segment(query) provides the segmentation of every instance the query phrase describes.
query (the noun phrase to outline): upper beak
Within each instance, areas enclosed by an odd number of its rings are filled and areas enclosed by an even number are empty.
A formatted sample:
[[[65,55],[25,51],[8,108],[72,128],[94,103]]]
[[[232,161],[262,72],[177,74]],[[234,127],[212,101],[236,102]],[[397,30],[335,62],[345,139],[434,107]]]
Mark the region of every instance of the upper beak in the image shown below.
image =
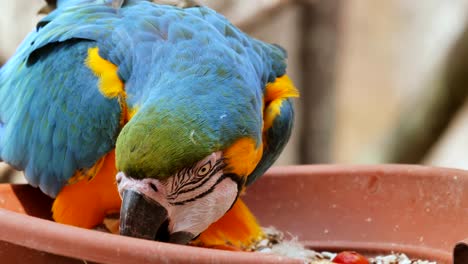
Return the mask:
[[[122,235],[145,239],[162,241],[168,239],[167,221],[168,215],[167,211],[163,206],[149,198],[137,192],[130,190],[125,190],[123,193],[123,198],[120,216],[120,234]]]
[[[120,215],[120,234],[122,235],[146,239],[179,244],[186,244],[192,240],[195,236],[193,234],[186,232],[177,232],[170,234],[169,231],[169,224],[168,211],[161,205],[157,202],[147,197],[143,194],[130,190],[123,191],[122,204]]]

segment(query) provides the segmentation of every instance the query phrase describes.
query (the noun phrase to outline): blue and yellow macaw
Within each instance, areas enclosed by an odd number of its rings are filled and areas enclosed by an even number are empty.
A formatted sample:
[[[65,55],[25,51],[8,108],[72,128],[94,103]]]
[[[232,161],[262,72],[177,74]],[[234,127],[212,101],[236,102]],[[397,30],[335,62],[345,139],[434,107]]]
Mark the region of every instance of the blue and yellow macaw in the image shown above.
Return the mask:
[[[101,223],[107,214],[120,211],[120,234],[155,240],[212,247],[227,246],[244,249],[263,235],[254,217],[239,198],[245,188],[265,172],[277,158],[289,138],[293,122],[293,107],[291,98],[299,94],[286,74],[285,51],[277,45],[271,45],[247,36],[216,12],[206,7],[179,8],[143,0],[59,0],[56,9],[39,22],[36,29],[26,38],[15,54],[0,71],[0,159],[25,172],[28,182],[55,199],[52,210],[54,219],[58,222],[87,228],[91,228]]]

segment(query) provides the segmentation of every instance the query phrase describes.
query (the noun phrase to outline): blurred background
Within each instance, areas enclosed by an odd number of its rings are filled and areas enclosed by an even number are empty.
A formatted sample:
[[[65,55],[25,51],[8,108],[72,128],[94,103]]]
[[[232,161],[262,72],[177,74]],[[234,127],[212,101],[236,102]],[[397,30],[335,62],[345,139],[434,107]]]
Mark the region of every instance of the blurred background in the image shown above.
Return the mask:
[[[288,72],[301,92],[301,98],[296,101],[296,123],[292,138],[277,164],[343,163],[348,164],[404,163],[420,163],[430,165],[468,169],[468,106],[466,102],[468,91],[468,0],[439,1],[435,0],[390,0],[386,1],[358,0],[341,1],[337,0],[205,0],[199,1],[223,14],[243,30],[259,39],[282,45],[289,53]],[[40,17],[36,12],[45,4],[40,0],[17,0],[13,1],[0,1],[0,64],[5,62],[13,53],[26,34],[33,29]],[[3,163],[0,167],[0,181],[24,181],[21,176]]]

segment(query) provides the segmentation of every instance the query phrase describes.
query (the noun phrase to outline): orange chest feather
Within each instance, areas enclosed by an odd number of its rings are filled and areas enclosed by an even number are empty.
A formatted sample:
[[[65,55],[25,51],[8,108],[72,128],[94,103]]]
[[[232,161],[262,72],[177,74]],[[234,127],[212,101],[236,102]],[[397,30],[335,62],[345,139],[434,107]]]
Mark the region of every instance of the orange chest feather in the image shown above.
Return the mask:
[[[87,179],[83,179],[75,183],[65,186],[59,194],[54,202],[52,210],[54,220],[61,223],[87,228],[92,228],[101,223],[106,214],[120,211],[121,200],[118,193],[115,177],[117,173],[115,166],[115,152],[113,150],[104,157],[102,161],[97,163],[95,166],[100,166],[95,175],[91,180]]]

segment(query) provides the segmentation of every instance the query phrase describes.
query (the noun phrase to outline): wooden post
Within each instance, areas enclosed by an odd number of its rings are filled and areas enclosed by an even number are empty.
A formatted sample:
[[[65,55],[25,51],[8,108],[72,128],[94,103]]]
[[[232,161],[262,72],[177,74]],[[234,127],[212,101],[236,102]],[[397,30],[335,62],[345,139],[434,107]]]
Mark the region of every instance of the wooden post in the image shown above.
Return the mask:
[[[418,99],[407,103],[394,129],[389,134],[384,141],[372,148],[374,149],[365,155],[372,158],[371,162],[386,163],[418,163],[422,161],[447,128],[454,116],[466,101],[468,94],[468,24],[463,33],[438,70],[428,82],[424,91]]]
[[[335,65],[339,34],[340,8],[342,4],[340,0],[323,0],[319,1],[301,1],[302,9],[302,27],[301,29],[303,38],[301,47],[303,56],[302,69],[301,99],[303,103],[303,110],[301,124],[302,127],[300,141],[301,139],[300,151],[301,163],[325,163],[331,161],[331,150],[334,125],[334,113],[335,81],[336,77]]]

